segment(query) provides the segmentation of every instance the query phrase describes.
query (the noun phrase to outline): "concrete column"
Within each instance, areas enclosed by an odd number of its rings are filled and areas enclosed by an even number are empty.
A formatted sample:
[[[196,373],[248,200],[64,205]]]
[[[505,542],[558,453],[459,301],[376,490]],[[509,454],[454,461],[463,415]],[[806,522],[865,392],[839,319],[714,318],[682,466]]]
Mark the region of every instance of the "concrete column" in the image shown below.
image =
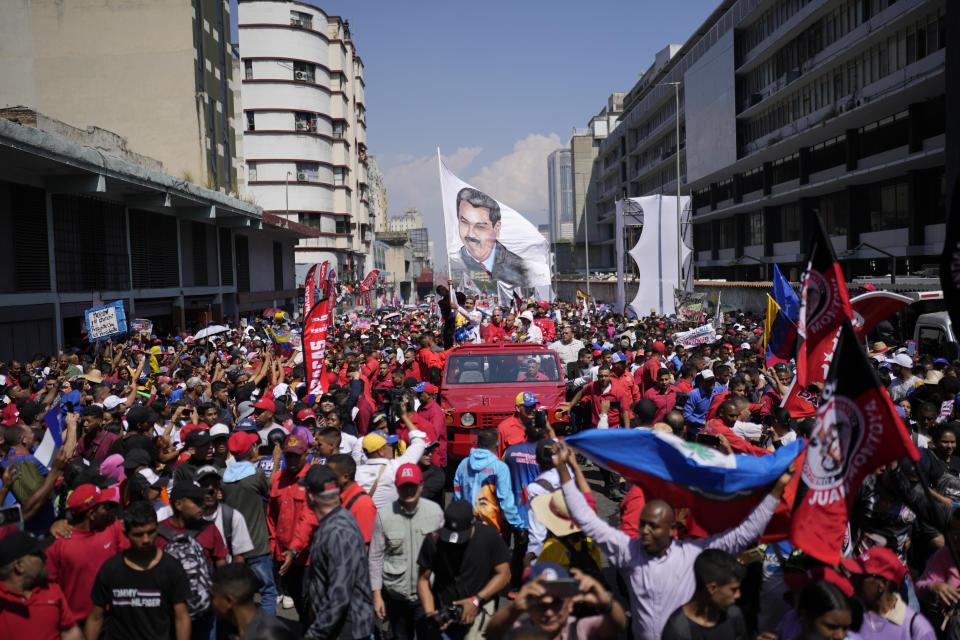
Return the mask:
[[[801,247],[804,249],[810,245],[810,241],[812,237],[816,222],[817,205],[818,203],[816,198],[800,198],[801,216]]]
[[[909,153],[915,153],[921,151],[923,146],[923,105],[920,103],[911,103],[908,108],[908,121],[909,125],[908,134],[908,147]]]
[[[184,300],[183,296],[178,296],[172,307],[171,315],[171,319],[176,331],[181,333],[186,331],[184,304]]]
[[[732,189],[733,195],[733,202],[737,204],[741,203],[743,198],[743,173],[735,173],[733,177],[733,185]]]
[[[764,256],[771,257],[774,255],[774,239],[779,237],[780,225],[779,211],[778,208],[769,206],[762,209],[762,213],[764,221]]]
[[[810,166],[810,151],[808,147],[801,147],[798,151],[799,184],[803,185],[808,184],[809,180]]]
[[[747,223],[747,214],[742,213],[734,215],[735,231],[735,256],[740,257],[744,255],[744,249],[746,237]]]
[[[719,260],[719,248],[720,226],[720,221],[716,220],[712,220],[709,224],[711,225],[711,235],[713,240],[711,244],[711,260]]]
[[[709,188],[710,203],[710,207],[711,211],[716,210],[719,197],[717,183],[710,183]]]
[[[773,176],[772,163],[768,161],[763,163],[762,168],[762,191],[763,195],[770,195],[771,193],[773,182]]]
[[[859,147],[859,133],[858,129],[846,129],[846,143],[845,147],[846,153],[846,167],[848,171],[856,170],[858,165]]]

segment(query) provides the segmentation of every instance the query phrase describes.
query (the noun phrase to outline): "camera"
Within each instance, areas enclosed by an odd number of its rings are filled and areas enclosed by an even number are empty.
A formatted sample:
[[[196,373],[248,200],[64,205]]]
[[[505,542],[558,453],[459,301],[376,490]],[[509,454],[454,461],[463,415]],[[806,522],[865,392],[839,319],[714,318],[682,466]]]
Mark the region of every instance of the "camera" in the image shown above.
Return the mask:
[[[409,413],[413,411],[410,405],[410,399],[405,388],[397,388],[377,387],[372,390],[381,403],[381,409],[386,415],[389,427],[394,427],[399,423],[402,407],[406,407]]]
[[[444,608],[438,610],[436,614],[433,618],[433,622],[439,627],[442,627],[448,623],[458,624],[463,614],[463,606],[451,604]]]

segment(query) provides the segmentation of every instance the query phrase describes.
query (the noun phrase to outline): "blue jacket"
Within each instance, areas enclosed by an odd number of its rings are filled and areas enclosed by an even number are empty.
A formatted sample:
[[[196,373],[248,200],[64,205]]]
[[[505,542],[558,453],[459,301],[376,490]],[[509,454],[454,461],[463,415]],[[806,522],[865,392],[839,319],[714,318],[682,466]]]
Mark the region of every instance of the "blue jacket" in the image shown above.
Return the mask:
[[[711,405],[712,393],[704,393],[701,387],[697,386],[691,392],[684,407],[683,415],[685,420],[689,422],[704,424],[706,413]]]
[[[508,524],[516,528],[526,528],[526,523],[521,520],[512,489],[510,472],[506,464],[497,458],[495,453],[485,449],[476,448],[470,451],[470,456],[462,461],[456,471],[454,478],[454,499],[462,499],[468,501],[477,512],[481,500],[489,500],[489,493],[495,493],[499,508]]]

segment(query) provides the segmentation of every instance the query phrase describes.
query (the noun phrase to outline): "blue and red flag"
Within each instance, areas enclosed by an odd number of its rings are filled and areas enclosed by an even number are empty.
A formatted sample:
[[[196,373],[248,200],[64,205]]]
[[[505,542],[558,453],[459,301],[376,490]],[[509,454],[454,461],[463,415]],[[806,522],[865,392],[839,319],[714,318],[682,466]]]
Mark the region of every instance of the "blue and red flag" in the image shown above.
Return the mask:
[[[265,327],[265,330],[277,350],[281,354],[285,357],[290,357],[294,355],[294,345],[289,331]]]
[[[628,481],[641,487],[647,500],[659,498],[670,502],[689,536],[703,536],[723,531],[742,522],[763,499],[780,476],[787,470],[804,448],[802,438],[766,456],[729,455],[697,443],[688,442],[674,435],[656,431],[619,429],[603,430],[592,429],[566,438],[566,443],[602,467],[620,474]]]

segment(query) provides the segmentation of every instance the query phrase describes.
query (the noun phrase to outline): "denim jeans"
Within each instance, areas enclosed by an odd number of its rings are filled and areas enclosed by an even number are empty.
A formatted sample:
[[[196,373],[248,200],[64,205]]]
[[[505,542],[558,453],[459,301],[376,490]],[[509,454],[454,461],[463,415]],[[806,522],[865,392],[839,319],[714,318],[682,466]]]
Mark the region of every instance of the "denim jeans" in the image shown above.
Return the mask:
[[[251,567],[263,584],[260,590],[261,598],[261,608],[270,615],[276,615],[277,595],[277,590],[273,572],[272,559],[270,554],[260,556],[246,559],[247,564]]]

